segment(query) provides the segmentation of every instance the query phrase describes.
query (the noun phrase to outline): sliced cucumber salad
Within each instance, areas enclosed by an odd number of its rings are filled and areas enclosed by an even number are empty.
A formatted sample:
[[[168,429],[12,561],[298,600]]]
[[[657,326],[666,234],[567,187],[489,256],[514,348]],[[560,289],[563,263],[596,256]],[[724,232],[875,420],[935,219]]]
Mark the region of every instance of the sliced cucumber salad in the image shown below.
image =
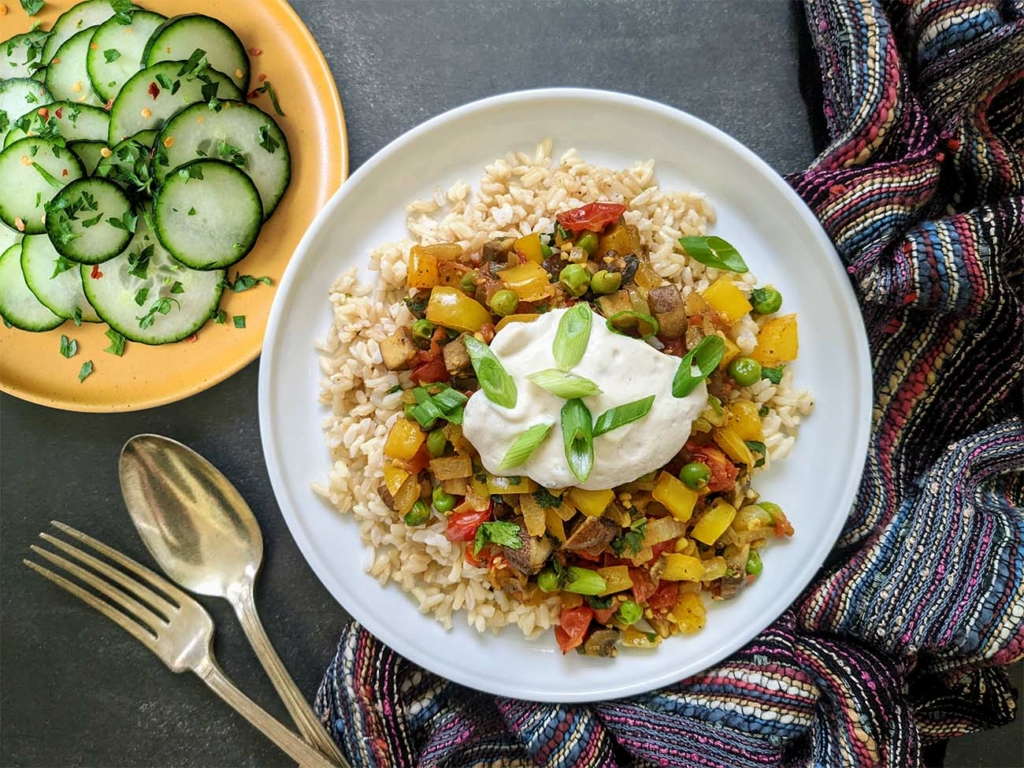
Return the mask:
[[[62,14],[50,29],[23,29],[0,45],[0,315],[9,326],[35,333],[52,329],[67,321],[109,324],[110,336],[154,346],[190,338],[211,319],[223,324],[227,315],[218,307],[225,287],[243,290],[270,279],[244,275],[229,282],[226,269],[242,260],[252,249],[291,182],[291,162],[287,140],[274,116],[247,102],[251,68],[245,45],[231,29],[216,19],[197,13],[168,18],[125,0],[85,0]],[[269,93],[275,116],[284,116],[269,82],[261,75],[256,93]],[[244,317],[238,316],[232,325],[244,329]]]

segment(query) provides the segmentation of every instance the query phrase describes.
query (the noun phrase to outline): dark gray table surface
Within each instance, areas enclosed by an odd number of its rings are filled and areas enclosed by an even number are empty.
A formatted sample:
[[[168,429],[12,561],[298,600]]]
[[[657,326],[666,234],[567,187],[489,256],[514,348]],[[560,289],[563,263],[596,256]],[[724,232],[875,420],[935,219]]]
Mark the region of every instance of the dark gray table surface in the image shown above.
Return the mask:
[[[138,432],[158,432],[190,444],[221,468],[247,496],[263,527],[267,555],[257,601],[270,636],[301,689],[312,698],[346,617],[302,559],[276,506],[263,463],[257,415],[257,363],[226,382],[184,402],[144,412],[116,415],[69,414],[0,396],[0,766],[284,766],[292,763],[191,676],[175,676],[136,641],[20,564],[30,543],[52,517],[71,523],[144,562],[149,560],[121,502],[116,473],[118,451],[125,440]],[[317,38],[336,77],[347,120],[353,170],[390,141],[422,121],[468,101],[511,90],[555,85],[597,87],[633,93],[685,109],[734,135],[782,173],[798,170],[812,159],[820,139],[820,115],[802,99],[801,82],[813,83],[801,8],[788,0],[673,1],[665,0],[433,0],[294,0],[293,5]],[[204,599],[217,622],[216,653],[226,670],[246,692],[286,722],[287,717],[225,604]],[[949,764],[996,765],[1020,761],[1019,733],[1014,726],[951,748]]]

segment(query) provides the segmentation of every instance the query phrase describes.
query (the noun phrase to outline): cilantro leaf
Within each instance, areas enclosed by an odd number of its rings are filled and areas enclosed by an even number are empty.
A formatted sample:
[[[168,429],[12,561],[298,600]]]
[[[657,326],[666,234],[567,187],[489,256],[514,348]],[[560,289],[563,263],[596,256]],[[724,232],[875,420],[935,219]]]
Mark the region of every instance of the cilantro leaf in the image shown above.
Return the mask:
[[[272,103],[274,109],[279,116],[286,116],[280,106],[276,92],[270,80],[265,80],[263,85],[253,90],[252,95],[267,93]]]
[[[218,308],[212,315],[213,322],[216,324],[225,324],[227,317],[227,313],[223,310]]]
[[[66,358],[72,358],[78,351],[78,344],[76,340],[69,340],[67,336],[62,335],[60,339],[60,344],[59,351],[62,356]]]
[[[234,282],[225,280],[225,286],[230,288],[236,293],[248,290],[261,283],[269,286],[273,286],[273,281],[267,276],[256,277],[247,274],[243,275],[237,273]]]
[[[512,549],[519,549],[523,546],[520,536],[521,529],[518,524],[506,521],[493,521],[483,523],[477,528],[474,540],[474,547],[473,554],[477,555],[488,542]]]
[[[105,334],[112,344],[103,350],[118,357],[123,356],[126,345],[126,338],[118,332],[112,329],[108,329]]]
[[[761,378],[769,380],[773,384],[777,385],[780,384],[785,370],[785,365],[781,365],[774,368],[766,367],[762,367],[761,374]]]
[[[270,129],[268,125],[261,125],[258,130],[259,143],[267,152],[272,154],[276,152],[280,144],[274,137],[270,135]]]
[[[103,54],[106,62],[108,63],[112,63],[116,61],[121,57],[121,53],[115,49],[106,49]]]
[[[562,502],[561,498],[552,494],[545,487],[541,487],[532,494],[533,499],[542,509],[557,508],[561,506]]]
[[[20,0],[21,6],[29,16],[34,16],[45,6],[45,0]]]
[[[93,362],[91,360],[84,362],[78,375],[78,378],[81,383],[93,373],[94,367]]]
[[[78,265],[62,256],[58,256],[58,258],[54,260],[54,271],[51,276],[52,280],[64,272],[77,266]]]
[[[236,329],[242,329],[246,328],[246,319],[244,315],[237,315],[233,317],[233,324]]]

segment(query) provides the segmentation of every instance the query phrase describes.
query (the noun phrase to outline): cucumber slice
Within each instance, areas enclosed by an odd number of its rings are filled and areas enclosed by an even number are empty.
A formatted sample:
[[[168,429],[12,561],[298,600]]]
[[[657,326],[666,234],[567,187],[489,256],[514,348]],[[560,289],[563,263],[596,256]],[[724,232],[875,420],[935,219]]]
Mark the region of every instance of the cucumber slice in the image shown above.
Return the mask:
[[[61,258],[60,254],[54,249],[48,237],[44,235],[27,236],[22,243],[21,267],[27,285],[37,299],[53,313],[65,319],[73,319],[78,311],[81,321],[95,323],[102,320],[85,297],[79,265]]]
[[[185,339],[200,329],[217,309],[224,288],[225,270],[200,271],[188,269],[175,261],[161,246],[145,221],[145,217],[141,217],[132,245],[122,254],[102,266],[103,278],[93,279],[91,268],[82,266],[81,270],[86,296],[106,323],[130,340],[152,345],[169,343]]]
[[[100,161],[103,160],[103,151],[107,149],[107,143],[104,141],[76,141],[68,144],[68,148],[73,151],[80,160],[87,175],[93,175]]]
[[[45,205],[61,187],[84,176],[84,168],[76,155],[58,142],[37,137],[30,137],[15,142],[0,152],[0,179],[4,180],[0,188],[0,220],[24,234],[40,234],[45,231],[44,222]]]
[[[67,259],[83,264],[100,264],[120,254],[129,244],[137,221],[128,198],[117,183],[101,178],[83,178],[70,183],[59,192],[47,206],[46,231],[56,251]]]
[[[54,138],[58,136],[66,141],[106,141],[109,123],[109,117],[106,111],[100,108],[63,101],[45,104],[40,109],[23,116],[16,121],[4,141],[4,147],[27,136],[40,136],[44,138]]]
[[[20,233],[4,225],[0,224],[0,254],[4,253],[11,246],[22,242],[24,236]]]
[[[189,60],[196,51],[203,51],[209,66],[231,77],[235,85],[244,92],[248,86],[250,75],[249,60],[244,46],[234,32],[222,22],[207,16],[195,14],[174,17],[163,24],[155,31],[147,44],[142,61],[148,67],[162,61]]]
[[[126,25],[117,17],[110,18],[94,30],[87,57],[87,70],[95,92],[105,101],[114,99],[128,79],[138,71],[143,51],[150,36],[167,18],[161,14],[140,10],[133,13],[131,25]]]
[[[212,98],[237,100],[242,98],[241,93],[227,76],[215,70],[207,69],[197,74],[187,73],[186,62],[169,61],[158,63],[133,75],[124,85],[111,108],[108,140],[112,145],[143,131],[159,130],[172,115],[184,107],[199,102],[209,102]]]
[[[94,28],[87,28],[75,34],[60,46],[47,68],[44,83],[56,99],[65,100],[78,104],[85,104],[102,107],[107,103],[96,93],[89,78],[86,61]]]
[[[33,30],[26,33],[16,35],[0,44],[0,77],[8,79],[33,77],[39,68],[43,67],[42,52],[49,34],[41,30]]]
[[[154,198],[153,211],[156,234],[161,243],[174,258],[192,269],[220,269],[234,264],[250,252],[258,237],[263,222],[262,207],[258,191],[251,179],[234,165],[218,160],[195,160],[181,167],[166,179]]]
[[[42,58],[42,63],[49,64],[63,43],[82,30],[98,25],[115,15],[110,0],[87,0],[76,4],[58,18],[52,27],[43,49]]]
[[[155,187],[155,182],[151,173],[151,163],[152,147],[138,139],[151,132],[142,132],[135,137],[124,140],[115,146],[109,155],[102,158],[94,174],[101,178],[109,179],[122,187],[132,199],[138,200],[151,195]]]
[[[0,314],[12,325],[22,330],[37,332],[48,331],[62,324],[64,319],[53,313],[40,302],[28,287],[21,268],[21,255],[22,245],[18,243],[8,248],[0,257]]]
[[[250,176],[260,193],[266,220],[272,214],[290,182],[290,156],[286,139],[274,120],[255,106],[239,102],[224,101],[220,111],[212,111],[204,104],[196,104],[181,110],[169,120],[157,137],[155,145],[157,149],[153,167],[158,184],[173,170],[196,158],[208,157],[224,159],[236,164]]]
[[[44,85],[30,78],[19,78],[17,79],[0,80],[0,145],[5,140],[8,133],[19,119],[28,114],[37,110],[43,105],[54,100]]]

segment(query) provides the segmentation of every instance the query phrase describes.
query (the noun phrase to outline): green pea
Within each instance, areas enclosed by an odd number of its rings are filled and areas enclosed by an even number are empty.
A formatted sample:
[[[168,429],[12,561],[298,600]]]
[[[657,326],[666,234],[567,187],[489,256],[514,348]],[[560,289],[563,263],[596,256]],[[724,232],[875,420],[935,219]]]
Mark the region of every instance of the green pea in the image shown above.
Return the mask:
[[[769,408],[766,406],[762,406],[758,412],[760,418],[764,418],[768,416],[770,412]]]
[[[590,282],[590,275],[584,267],[578,264],[569,264],[560,271],[559,279],[562,284],[571,295],[578,297],[587,292]]]
[[[412,333],[414,340],[429,342],[436,328],[436,326],[431,321],[424,319],[418,319],[413,322],[412,327]]]
[[[559,580],[557,575],[553,569],[543,569],[537,578],[537,585],[542,592],[548,593],[558,591],[559,587]]]
[[[735,382],[741,386],[751,386],[761,379],[761,366],[756,360],[746,357],[739,357],[732,361],[728,368],[728,374]]]
[[[596,252],[598,245],[598,238],[595,233],[587,231],[577,241],[576,245],[580,247],[587,252],[588,255],[592,255]]]
[[[438,429],[429,433],[427,437],[426,444],[428,453],[434,457],[439,457],[443,455],[447,447],[448,442],[443,430]]]
[[[432,496],[432,502],[435,509],[440,513],[444,514],[452,510],[455,505],[455,497],[445,492],[440,485],[433,487]]]
[[[417,500],[410,511],[404,516],[404,520],[408,526],[420,526],[427,522],[431,514],[429,506],[423,500]]]
[[[542,242],[541,245],[541,250],[543,258],[546,259],[550,257],[553,252],[550,246]]]
[[[471,270],[463,275],[460,281],[460,288],[467,293],[475,293],[477,286],[476,282],[478,275],[477,270]]]
[[[631,625],[638,621],[642,616],[643,610],[639,604],[631,600],[626,600],[620,606],[618,611],[615,616],[616,620],[625,625]]]
[[[746,572],[751,575],[756,576],[760,575],[763,569],[763,564],[757,549],[751,549],[749,552],[746,565]]]
[[[621,284],[621,273],[601,270],[592,275],[590,287],[595,294],[609,294],[618,290]]]
[[[489,304],[493,312],[503,317],[513,314],[518,306],[519,301],[519,297],[514,291],[505,289],[497,291],[491,298]]]
[[[688,487],[694,490],[699,490],[705,487],[710,480],[711,476],[710,468],[704,462],[690,462],[682,467],[679,472],[679,479]]]
[[[771,286],[755,291],[753,308],[754,312],[764,315],[771,314],[779,311],[782,304],[782,297],[780,292]]]

